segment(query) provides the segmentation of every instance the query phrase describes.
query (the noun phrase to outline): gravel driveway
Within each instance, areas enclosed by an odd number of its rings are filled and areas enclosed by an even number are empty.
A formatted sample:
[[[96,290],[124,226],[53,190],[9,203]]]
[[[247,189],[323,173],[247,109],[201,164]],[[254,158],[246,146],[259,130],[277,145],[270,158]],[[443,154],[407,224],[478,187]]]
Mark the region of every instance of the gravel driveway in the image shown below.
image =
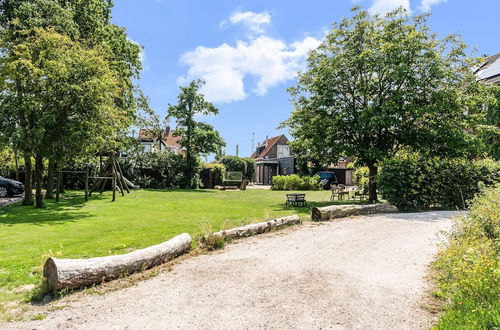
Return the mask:
[[[453,212],[428,212],[413,214],[395,214],[359,217],[321,224],[311,224],[241,240],[216,253],[188,258],[173,267],[172,272],[164,272],[154,278],[139,283],[135,286],[102,295],[81,295],[75,300],[72,296],[53,303],[57,305],[67,303],[70,307],[50,313],[45,320],[3,325],[9,328],[38,329],[78,328],[85,329],[251,329],[259,328],[272,329],[298,328],[303,329],[333,328],[338,329],[412,329],[429,328],[433,321],[428,312],[421,308],[427,285],[424,279],[427,269],[437,250],[438,232],[450,228]]]

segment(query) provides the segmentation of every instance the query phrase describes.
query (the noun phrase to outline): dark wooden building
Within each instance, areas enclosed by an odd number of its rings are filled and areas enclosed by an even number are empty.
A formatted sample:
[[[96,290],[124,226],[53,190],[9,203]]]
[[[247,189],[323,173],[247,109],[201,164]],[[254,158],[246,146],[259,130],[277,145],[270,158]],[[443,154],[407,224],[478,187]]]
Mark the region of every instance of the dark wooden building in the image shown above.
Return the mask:
[[[258,184],[270,185],[272,181],[272,177],[278,175],[290,175],[296,173],[296,158],[290,150],[288,144],[288,140],[285,135],[279,135],[279,136],[268,138],[263,142],[257,146],[256,150],[251,157],[256,160],[257,166],[253,181]]]

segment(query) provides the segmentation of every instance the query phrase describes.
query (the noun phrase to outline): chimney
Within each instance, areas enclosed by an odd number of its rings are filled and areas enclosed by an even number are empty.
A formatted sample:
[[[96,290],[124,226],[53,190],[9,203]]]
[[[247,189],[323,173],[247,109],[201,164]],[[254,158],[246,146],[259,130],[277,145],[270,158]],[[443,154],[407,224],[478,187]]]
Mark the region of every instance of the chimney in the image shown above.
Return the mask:
[[[171,132],[170,126],[166,126],[165,131],[165,133],[167,136],[170,135],[170,130]]]
[[[267,145],[268,141],[268,135],[266,135],[266,140],[265,142]]]

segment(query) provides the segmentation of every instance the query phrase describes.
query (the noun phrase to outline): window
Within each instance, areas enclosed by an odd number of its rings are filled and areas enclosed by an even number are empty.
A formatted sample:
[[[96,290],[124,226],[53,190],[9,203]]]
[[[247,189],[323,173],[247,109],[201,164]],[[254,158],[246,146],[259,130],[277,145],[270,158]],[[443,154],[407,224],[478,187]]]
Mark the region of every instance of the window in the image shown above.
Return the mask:
[[[288,145],[278,145],[277,148],[277,158],[282,158],[291,156],[290,155],[290,150]]]

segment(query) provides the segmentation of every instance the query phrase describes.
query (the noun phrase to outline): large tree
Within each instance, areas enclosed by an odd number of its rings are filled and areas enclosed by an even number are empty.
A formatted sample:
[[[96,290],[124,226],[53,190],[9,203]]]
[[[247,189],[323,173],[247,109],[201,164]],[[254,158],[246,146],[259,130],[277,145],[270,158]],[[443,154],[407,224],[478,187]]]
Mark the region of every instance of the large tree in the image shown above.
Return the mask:
[[[440,40],[431,32],[426,24],[427,16],[410,16],[401,8],[384,16],[372,16],[356,7],[352,18],[344,18],[340,23],[335,24],[323,43],[309,54],[307,71],[299,73],[297,85],[289,89],[293,97],[294,111],[286,123],[295,139],[292,146],[297,153],[325,164],[336,163],[341,157],[356,156],[358,163],[369,167],[369,199],[373,202],[377,201],[376,182],[379,161],[392,155],[402,147],[416,149],[426,153],[445,155],[474,155],[479,149],[480,140],[473,133],[473,126],[482,120],[483,104],[488,101],[487,87],[477,82],[472,73],[473,62],[468,60],[465,47],[455,35]]]
[[[42,29],[65,36],[66,40],[56,39],[67,45],[72,42],[71,50],[77,49],[99,51],[99,60],[95,63],[105,64],[113,77],[113,92],[106,94],[114,101],[102,109],[107,115],[108,120],[105,126],[94,125],[85,135],[81,126],[74,125],[73,116],[68,114],[81,109],[75,108],[83,104],[76,102],[69,108],[65,105],[62,96],[68,97],[69,93],[73,93],[73,97],[78,94],[74,90],[62,88],[71,86],[79,79],[87,79],[81,75],[90,74],[84,69],[88,62],[78,70],[78,66],[72,68],[73,72],[62,76],[69,79],[58,88],[42,91],[46,100],[49,94],[53,99],[62,100],[53,102],[52,110],[59,107],[57,125],[51,128],[44,126],[44,138],[49,141],[50,152],[45,155],[49,160],[49,167],[47,191],[49,197],[52,191],[54,171],[65,161],[72,162],[76,159],[85,160],[89,158],[99,149],[104,151],[115,150],[121,146],[125,136],[126,128],[134,119],[136,108],[136,89],[132,82],[137,77],[141,67],[140,56],[141,47],[126,37],[126,30],[111,23],[112,0],[1,0],[0,5],[0,17],[3,63],[13,59],[12,53],[19,52],[20,47],[29,47],[33,37],[39,37],[38,32]],[[31,205],[31,160],[35,155],[35,151],[26,149],[24,153],[27,174],[25,184],[26,188],[25,203]],[[25,127],[11,121],[8,130],[1,130],[0,134],[8,135],[13,143],[21,141],[20,137],[26,137]],[[32,84],[33,91],[28,91],[26,86],[9,86],[11,96],[34,92],[41,87]],[[2,106],[5,113],[9,112],[8,106],[17,106],[11,102],[3,102]],[[80,90],[83,99],[87,90]],[[85,143],[81,143],[84,135],[86,138]],[[2,73],[10,74],[6,68]],[[35,137],[39,143],[41,135]],[[70,65],[66,62],[60,65]],[[110,81],[100,81],[104,84]]]
[[[186,188],[196,188],[195,171],[198,156],[207,155],[211,153],[218,153],[225,143],[216,130],[209,124],[194,120],[198,115],[214,115],[218,114],[218,109],[211,103],[205,100],[204,95],[200,94],[199,90],[203,83],[201,80],[193,81],[187,86],[180,87],[181,91],[178,97],[178,101],[177,105],[169,105],[167,118],[175,118],[177,125],[173,135],[182,137],[180,144],[185,153],[186,161],[185,173],[186,181]]]
[[[0,110],[0,118],[11,124],[3,133],[12,132],[16,137],[13,141],[15,147],[27,157],[35,159],[36,204],[38,208],[43,205],[42,186],[42,179],[44,168],[44,159],[55,157],[63,158],[62,152],[69,158],[95,152],[107,137],[114,134],[116,129],[125,129],[129,123],[121,109],[114,106],[113,97],[119,90],[116,86],[116,77],[101,51],[96,49],[87,49],[80,44],[53,31],[36,28],[24,41],[12,47],[0,62],[0,74],[3,91]]]

